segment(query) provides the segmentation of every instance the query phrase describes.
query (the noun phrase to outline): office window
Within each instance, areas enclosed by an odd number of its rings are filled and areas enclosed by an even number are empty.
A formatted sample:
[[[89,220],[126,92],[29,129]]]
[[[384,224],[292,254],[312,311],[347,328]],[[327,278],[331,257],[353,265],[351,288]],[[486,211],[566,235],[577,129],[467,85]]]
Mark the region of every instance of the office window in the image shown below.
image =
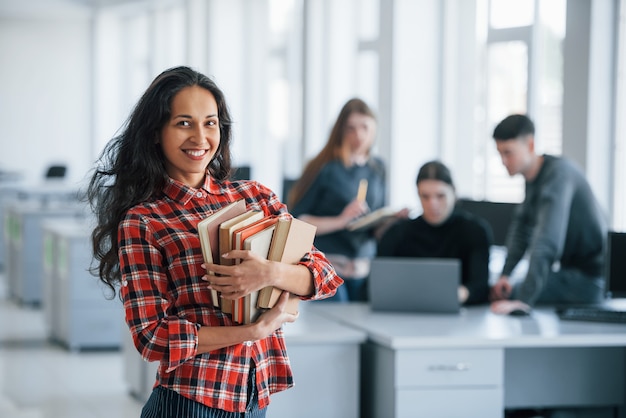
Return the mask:
[[[123,99],[127,109],[126,113],[130,112],[137,101],[141,96],[150,82],[152,75],[150,71],[150,23],[149,16],[143,12],[143,14],[133,15],[123,20],[124,39],[133,39],[133,42],[124,42],[122,46],[123,50],[121,52],[122,57],[120,61],[123,68],[122,73],[128,76],[121,78],[120,95]]]
[[[476,107],[480,136],[490,139],[495,125],[506,116],[513,113],[527,113],[536,123],[536,148],[539,153],[560,154],[562,141],[561,129],[562,95],[562,42],[565,35],[565,0],[522,0],[514,2],[503,0],[488,0],[476,3],[485,10],[486,19],[481,23],[487,27],[484,39],[484,71],[479,72],[477,85],[484,86],[485,91]],[[523,199],[523,180],[521,176],[510,177],[502,165],[493,141],[477,141],[475,153],[476,174],[474,188],[476,197],[494,201],[518,202]],[[481,34],[486,30],[482,27],[478,27]]]
[[[269,46],[270,50],[267,73],[269,84],[268,89],[270,93],[266,100],[269,111],[267,119],[269,138],[274,148],[283,150],[282,157],[277,161],[273,170],[275,174],[276,190],[279,191],[285,176],[291,177],[300,172],[301,168],[299,159],[293,157],[302,155],[301,141],[303,107],[302,102],[303,87],[302,76],[302,58],[303,4],[302,0],[269,0],[268,5],[269,36],[270,40]],[[268,167],[259,164],[258,172],[269,171]]]
[[[497,29],[516,27],[529,26],[533,24],[534,18],[534,0],[518,0],[514,1],[506,0],[491,0],[489,10],[489,23],[490,27]]]
[[[289,137],[290,131],[289,121],[293,120],[294,110],[299,110],[291,100],[291,90],[299,88],[296,80],[290,77],[289,46],[289,39],[294,36],[297,25],[293,25],[295,18],[297,22],[296,0],[284,1],[270,0],[268,11],[270,43],[271,52],[268,64],[269,88],[270,94],[267,98],[268,109],[272,109],[268,116],[268,129],[273,138],[280,142],[284,141]]]
[[[186,36],[185,28],[188,23],[184,8],[182,4],[173,3],[171,6],[165,4],[161,7],[157,7],[149,12],[150,22],[150,34],[151,42],[155,42],[151,47],[151,63],[153,72],[155,76],[163,70],[187,62],[186,49],[183,45],[186,45],[185,34]]]
[[[379,69],[380,65],[378,47],[378,41],[380,29],[380,4],[379,0],[361,0],[358,10],[357,20],[358,30],[357,28],[358,49],[356,57],[356,78],[355,95],[359,96],[377,110],[377,104],[379,101],[378,92],[380,73]]]
[[[620,231],[626,231],[626,123],[623,117],[616,117],[616,129],[613,167],[614,173],[613,194],[614,198],[613,203],[613,229]],[[621,0],[620,5],[619,35],[617,50],[618,51],[616,115],[622,115],[626,114],[626,0]]]
[[[488,47],[487,54],[488,81],[487,86],[487,113],[491,128],[510,113],[527,113],[528,46],[525,42],[518,41],[494,43]],[[511,178],[502,164],[493,141],[487,141],[487,146],[485,150],[487,164],[484,182],[486,189],[485,200],[513,202],[521,201],[523,197],[523,179],[519,176]],[[491,138],[491,132],[484,137]]]

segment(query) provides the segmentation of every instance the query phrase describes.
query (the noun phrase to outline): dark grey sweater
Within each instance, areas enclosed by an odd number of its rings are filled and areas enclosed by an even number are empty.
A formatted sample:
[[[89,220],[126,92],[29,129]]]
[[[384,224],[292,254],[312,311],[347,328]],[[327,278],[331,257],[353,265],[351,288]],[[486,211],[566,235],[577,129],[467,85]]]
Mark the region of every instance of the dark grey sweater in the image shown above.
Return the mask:
[[[526,182],[524,202],[518,207],[507,237],[507,257],[502,274],[509,275],[520,259],[528,252],[529,258],[529,266],[527,275],[519,290],[519,299],[531,305],[537,300],[555,263],[560,263],[560,269],[577,269],[592,278],[601,277],[603,272],[607,222],[589,185],[580,169],[571,162],[563,158],[544,154],[544,162],[536,178],[531,182]]]

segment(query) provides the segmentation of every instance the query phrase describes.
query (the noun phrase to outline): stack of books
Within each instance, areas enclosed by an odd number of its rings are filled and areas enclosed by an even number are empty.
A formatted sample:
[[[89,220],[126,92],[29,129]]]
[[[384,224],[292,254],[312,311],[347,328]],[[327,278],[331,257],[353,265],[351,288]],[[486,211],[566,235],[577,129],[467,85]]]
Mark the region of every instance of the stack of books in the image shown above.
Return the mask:
[[[240,260],[226,259],[220,256],[233,249],[248,250],[269,260],[293,264],[298,263],[312,248],[316,230],[315,226],[291,217],[265,216],[261,211],[247,210],[244,200],[239,200],[223,207],[198,223],[198,232],[205,262],[226,265],[236,264]],[[269,286],[258,291],[233,301],[225,299],[219,295],[217,291],[211,289],[211,300],[214,306],[231,315],[234,321],[241,324],[253,323],[262,311],[273,307],[283,290]],[[291,313],[297,313],[299,297],[290,294],[287,311]]]

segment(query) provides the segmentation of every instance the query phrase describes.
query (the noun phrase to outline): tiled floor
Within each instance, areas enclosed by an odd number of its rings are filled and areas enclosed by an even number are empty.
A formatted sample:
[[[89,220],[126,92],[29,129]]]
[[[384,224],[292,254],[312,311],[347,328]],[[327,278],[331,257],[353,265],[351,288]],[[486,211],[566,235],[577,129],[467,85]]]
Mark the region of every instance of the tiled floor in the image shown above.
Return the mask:
[[[48,342],[42,309],[20,306],[7,297],[4,276],[0,272],[0,417],[5,418],[139,418],[142,404],[130,396],[123,378],[123,368],[121,351],[93,351],[71,352],[64,348]]]

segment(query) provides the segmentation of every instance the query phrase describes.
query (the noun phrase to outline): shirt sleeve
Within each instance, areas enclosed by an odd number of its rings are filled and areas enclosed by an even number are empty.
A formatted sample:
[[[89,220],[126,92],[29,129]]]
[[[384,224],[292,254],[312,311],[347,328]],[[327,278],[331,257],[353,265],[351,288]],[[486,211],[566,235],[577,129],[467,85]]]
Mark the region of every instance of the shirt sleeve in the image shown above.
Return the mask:
[[[196,355],[197,349],[199,325],[174,315],[171,309],[174,305],[171,294],[168,290],[168,279],[163,267],[162,255],[156,233],[152,231],[147,220],[137,215],[131,215],[121,222],[118,232],[119,255],[122,284],[120,291],[123,301],[126,318],[135,346],[145,360],[165,362],[167,372],[172,371],[186,361]]]
[[[529,229],[522,220],[523,218],[523,212],[526,208],[524,203],[521,203],[516,210],[507,234],[506,243],[507,252],[505,262],[502,271],[502,275],[510,276],[515,267],[524,255],[530,238],[530,234]]]
[[[327,298],[332,296],[335,294],[338,287],[343,284],[343,280],[337,275],[335,270],[322,252],[313,247],[311,252],[310,252],[298,263],[307,267],[313,276],[315,292],[312,296],[300,298],[304,300],[318,300]]]
[[[569,212],[574,194],[575,186],[572,179],[568,177],[566,172],[554,172],[542,187],[537,208],[537,216],[528,250],[529,254],[529,266],[525,280],[520,285],[518,297],[522,301],[531,305],[535,303],[543,289],[550,273],[554,262],[560,259],[564,247],[569,219]]]

